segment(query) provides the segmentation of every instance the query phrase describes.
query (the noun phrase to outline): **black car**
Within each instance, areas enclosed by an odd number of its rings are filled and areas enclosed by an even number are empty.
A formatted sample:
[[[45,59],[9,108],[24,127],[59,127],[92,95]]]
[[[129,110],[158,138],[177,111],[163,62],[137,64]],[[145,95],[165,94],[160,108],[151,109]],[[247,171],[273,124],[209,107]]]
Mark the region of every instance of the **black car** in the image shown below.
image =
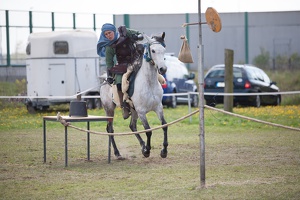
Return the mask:
[[[233,93],[252,93],[275,92],[279,92],[279,88],[277,87],[275,82],[271,81],[267,74],[264,71],[257,67],[252,65],[243,65],[233,64]],[[213,66],[206,74],[204,78],[204,93],[213,93],[215,94],[224,93],[225,81],[224,83],[225,68],[225,64]],[[238,96],[240,95],[233,96],[234,105],[243,105],[259,107],[262,105],[279,105],[281,102],[281,94],[275,94],[273,95],[260,95]],[[207,105],[214,106],[219,103],[222,104],[223,102],[223,96],[215,95],[211,95],[205,94],[204,96]]]

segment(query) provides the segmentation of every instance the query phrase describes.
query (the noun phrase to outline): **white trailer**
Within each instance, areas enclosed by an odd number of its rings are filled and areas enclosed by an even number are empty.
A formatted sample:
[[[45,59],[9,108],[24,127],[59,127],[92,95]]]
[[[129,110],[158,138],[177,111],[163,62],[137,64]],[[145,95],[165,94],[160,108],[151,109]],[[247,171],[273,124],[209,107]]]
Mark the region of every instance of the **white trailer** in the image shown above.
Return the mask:
[[[96,52],[97,36],[95,32],[78,30],[67,30],[69,31],[45,32],[33,33],[29,35],[26,51],[27,57],[26,62],[27,84],[27,95],[31,97],[26,100],[26,104],[28,111],[41,110],[47,109],[51,105],[67,103],[76,98],[76,93],[81,93],[86,96],[99,95],[99,83],[100,71],[99,58]],[[90,98],[89,99],[85,99],[89,108],[99,107],[100,98]]]

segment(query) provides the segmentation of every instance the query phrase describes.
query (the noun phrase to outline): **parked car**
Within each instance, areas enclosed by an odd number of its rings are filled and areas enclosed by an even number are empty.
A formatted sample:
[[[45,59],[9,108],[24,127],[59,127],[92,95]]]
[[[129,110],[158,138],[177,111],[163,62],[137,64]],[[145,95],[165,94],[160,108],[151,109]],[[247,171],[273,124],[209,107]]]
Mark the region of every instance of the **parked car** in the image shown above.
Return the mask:
[[[179,61],[177,57],[172,55],[173,54],[166,54],[165,57],[165,63],[168,69],[167,70],[166,74],[164,76],[166,80],[166,84],[162,85],[164,93],[165,94],[180,93],[197,92],[197,87],[195,81],[194,82],[195,74],[193,73],[189,73],[187,68],[185,64],[180,61]],[[162,103],[168,107],[170,107],[174,108],[179,104],[187,104],[188,102],[188,98],[187,94],[182,96],[163,96],[163,98]],[[198,106],[198,94],[191,94],[190,97],[191,106],[196,107]]]
[[[273,92],[279,92],[279,88],[276,86],[276,82],[271,81],[267,74],[264,71],[257,67],[252,65],[243,65],[233,64],[233,93],[250,93]],[[204,93],[224,93],[225,81],[224,83],[225,65],[223,64],[213,66],[206,74],[204,78]],[[234,105],[245,105],[259,107],[262,105],[279,105],[281,102],[281,94],[275,94],[273,95],[237,96],[233,96]],[[207,105],[214,106],[219,103],[223,103],[223,96],[215,95],[204,95],[205,100]]]

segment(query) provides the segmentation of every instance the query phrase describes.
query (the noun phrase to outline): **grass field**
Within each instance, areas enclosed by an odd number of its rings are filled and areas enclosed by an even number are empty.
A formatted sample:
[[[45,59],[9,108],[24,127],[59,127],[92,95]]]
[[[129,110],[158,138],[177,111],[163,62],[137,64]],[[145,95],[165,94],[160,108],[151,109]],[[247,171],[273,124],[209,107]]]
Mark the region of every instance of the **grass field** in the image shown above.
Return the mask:
[[[159,155],[162,147],[163,135],[161,130],[154,131],[152,138],[152,150],[149,158],[143,158],[136,136],[117,136],[116,139],[121,153],[126,159],[121,161],[113,158],[110,164],[107,163],[108,136],[91,135],[91,161],[86,161],[86,133],[71,129],[69,131],[69,166],[64,168],[64,127],[58,122],[47,122],[47,163],[43,163],[42,115],[56,115],[58,110],[64,115],[68,115],[68,110],[58,107],[46,112],[41,112],[34,114],[28,114],[24,106],[16,108],[9,106],[0,110],[0,199],[283,199],[300,199],[300,132],[279,128],[257,123],[205,109],[206,183],[206,188],[200,188],[199,133],[199,118],[198,114],[169,127],[169,137],[168,158],[162,159]],[[300,128],[300,106],[288,106],[249,108],[233,108],[235,113],[271,122]],[[175,109],[165,109],[166,121],[171,122],[189,113],[187,106],[180,106]],[[129,132],[128,121],[122,120],[119,108],[115,118],[115,132]],[[91,123],[91,130],[105,132],[105,122]],[[152,127],[158,126],[159,122],[153,113],[148,113],[149,122]],[[102,110],[89,110],[89,115],[105,115]],[[72,123],[71,124],[85,129],[85,123]],[[142,129],[140,123],[137,128]]]

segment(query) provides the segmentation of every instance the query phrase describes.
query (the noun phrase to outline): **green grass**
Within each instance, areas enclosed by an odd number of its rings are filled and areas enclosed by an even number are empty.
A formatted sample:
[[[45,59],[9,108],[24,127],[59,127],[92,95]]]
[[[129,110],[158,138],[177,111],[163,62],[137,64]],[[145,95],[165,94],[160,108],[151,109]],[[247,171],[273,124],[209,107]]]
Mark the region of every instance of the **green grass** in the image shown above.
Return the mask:
[[[147,159],[142,156],[138,142],[135,136],[115,136],[121,153],[126,159],[122,161],[112,159],[111,163],[107,164],[107,148],[108,136],[91,135],[91,162],[86,161],[86,133],[69,128],[69,167],[64,168],[64,127],[58,122],[47,122],[47,163],[43,164],[42,115],[56,115],[57,111],[61,111],[62,115],[67,115],[69,111],[59,108],[55,108],[47,112],[40,112],[36,114],[28,114],[24,106],[18,109],[8,108],[0,109],[0,199],[300,199],[300,132],[269,126],[225,115],[205,108],[206,182],[206,188],[200,188],[199,133],[199,114],[195,115],[181,122],[169,127],[169,139],[168,156],[165,160],[159,156],[162,145],[163,135],[161,130],[153,131],[151,156]],[[279,106],[277,107],[247,108],[234,108],[234,113],[295,127],[300,127],[300,106]],[[165,116],[168,123],[187,114],[188,110],[187,106],[180,106],[175,109],[165,109]],[[115,116],[115,132],[129,132],[128,121],[122,120],[120,108]],[[94,122],[90,124],[93,131],[105,132],[105,123]],[[153,112],[148,114],[150,126],[154,127],[160,124]],[[105,115],[102,110],[88,110],[90,115]],[[71,124],[85,129],[85,123],[72,123]],[[139,130],[143,129],[139,121]]]
[[[274,127],[246,120],[205,109],[205,139],[206,189],[200,187],[200,167],[199,114],[195,115],[169,127],[169,139],[168,156],[165,160],[159,156],[163,138],[162,130],[153,131],[151,156],[147,159],[142,156],[138,142],[135,136],[116,136],[117,144],[122,155],[126,159],[122,161],[112,158],[111,164],[107,163],[108,136],[91,135],[91,161],[86,161],[86,133],[81,132],[73,129],[69,129],[69,167],[64,168],[64,127],[58,122],[47,122],[47,163],[43,163],[42,115],[56,115],[59,110],[62,115],[68,115],[68,105],[54,106],[49,111],[29,114],[23,104],[17,99],[0,99],[0,199],[177,199],[295,199],[300,199],[300,132]],[[250,107],[234,108],[235,113],[258,119],[293,127],[300,128],[300,95],[282,95],[282,106],[254,108]],[[289,91],[300,90],[300,71],[268,72],[273,81],[276,81],[281,91]],[[12,83],[0,83],[0,96],[8,96],[22,94],[25,89],[23,80]],[[165,109],[165,118],[169,123],[189,113],[187,106],[180,106],[175,109]],[[115,132],[129,132],[128,120],[124,121],[118,107],[114,121]],[[104,132],[106,124],[102,122],[94,123],[90,125],[93,131]],[[154,113],[149,113],[148,117],[151,127],[155,127],[161,124]],[[104,110],[88,110],[89,115],[104,115]],[[71,123],[78,127],[85,128],[85,123]],[[140,121],[137,129],[142,130]]]

